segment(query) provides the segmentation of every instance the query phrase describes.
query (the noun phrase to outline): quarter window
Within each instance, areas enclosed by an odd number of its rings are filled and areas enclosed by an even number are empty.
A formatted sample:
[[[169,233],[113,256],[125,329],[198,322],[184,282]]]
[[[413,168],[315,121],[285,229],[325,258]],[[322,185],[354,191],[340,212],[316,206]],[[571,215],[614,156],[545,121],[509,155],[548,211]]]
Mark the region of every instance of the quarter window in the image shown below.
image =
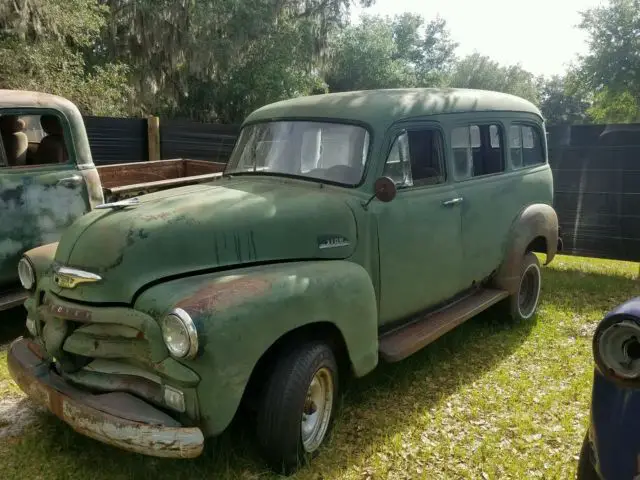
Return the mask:
[[[541,164],[545,163],[545,158],[542,139],[537,128],[529,125],[512,125],[510,128],[510,147],[511,161],[514,168],[518,168]]]
[[[474,177],[493,174],[504,171],[503,138],[502,130],[498,124],[484,124],[453,128],[452,134],[452,145],[455,176],[457,180],[464,180]]]
[[[383,175],[390,177],[400,187],[408,187],[422,185],[431,185],[444,183],[446,179],[444,164],[444,154],[443,139],[440,131],[435,129],[421,129],[405,131],[396,138],[393,144],[386,163]]]

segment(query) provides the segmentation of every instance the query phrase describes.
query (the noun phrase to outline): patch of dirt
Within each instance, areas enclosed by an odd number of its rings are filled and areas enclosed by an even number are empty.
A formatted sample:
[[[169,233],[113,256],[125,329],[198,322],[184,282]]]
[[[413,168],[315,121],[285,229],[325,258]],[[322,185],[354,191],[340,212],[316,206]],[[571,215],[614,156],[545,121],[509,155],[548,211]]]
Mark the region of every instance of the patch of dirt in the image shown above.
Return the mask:
[[[38,416],[45,409],[35,406],[26,396],[11,396],[0,399],[0,440],[13,437],[19,436],[26,428],[37,420]]]

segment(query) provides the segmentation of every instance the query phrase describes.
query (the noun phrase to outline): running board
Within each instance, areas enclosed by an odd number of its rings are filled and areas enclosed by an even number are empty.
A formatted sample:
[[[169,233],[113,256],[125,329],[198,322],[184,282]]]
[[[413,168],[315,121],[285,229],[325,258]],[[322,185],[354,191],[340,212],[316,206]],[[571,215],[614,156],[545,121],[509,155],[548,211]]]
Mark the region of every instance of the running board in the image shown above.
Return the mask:
[[[379,339],[379,351],[382,358],[388,362],[396,362],[402,360],[431,343],[438,338],[477,314],[485,310],[509,296],[508,292],[502,290],[482,289],[447,306],[442,309],[417,317],[415,321],[384,334]]]

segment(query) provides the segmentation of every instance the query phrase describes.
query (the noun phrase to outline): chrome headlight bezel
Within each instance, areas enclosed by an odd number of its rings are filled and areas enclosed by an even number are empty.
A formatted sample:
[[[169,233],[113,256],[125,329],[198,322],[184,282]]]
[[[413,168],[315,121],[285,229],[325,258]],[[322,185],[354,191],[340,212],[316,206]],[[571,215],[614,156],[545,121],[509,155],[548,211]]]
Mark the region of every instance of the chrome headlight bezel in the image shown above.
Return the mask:
[[[169,313],[163,317],[160,323],[164,343],[172,356],[178,359],[192,359],[196,357],[198,353],[199,347],[197,330],[195,324],[189,314],[185,311],[179,308],[175,308]],[[175,343],[171,341],[171,334],[170,329],[177,327],[182,330],[182,334],[187,343],[186,347],[182,348],[177,347]]]
[[[36,287],[37,280],[36,276],[35,269],[31,261],[25,255],[18,261],[18,274],[19,280],[23,288],[28,291],[34,291]]]

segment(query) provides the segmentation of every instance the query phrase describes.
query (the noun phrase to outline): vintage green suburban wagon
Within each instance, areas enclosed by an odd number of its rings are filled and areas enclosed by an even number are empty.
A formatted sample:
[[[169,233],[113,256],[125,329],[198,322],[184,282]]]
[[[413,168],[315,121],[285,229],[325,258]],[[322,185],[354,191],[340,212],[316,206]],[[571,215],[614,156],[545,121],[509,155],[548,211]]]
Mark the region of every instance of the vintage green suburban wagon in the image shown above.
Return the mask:
[[[205,437],[222,433],[243,403],[256,409],[257,436],[273,468],[290,472],[319,448],[328,433],[338,398],[339,379],[371,373],[380,360],[400,361],[481,311],[500,302],[517,322],[534,316],[540,295],[541,271],[535,252],[545,253],[549,263],[560,245],[543,119],[537,108],[521,98],[492,92],[450,89],[399,89],[309,96],[267,105],[248,116],[223,177],[217,181],[158,192],[104,206],[77,219],[58,242],[28,251],[19,263],[21,282],[30,292],[26,305],[30,336],[13,342],[9,354],[9,371],[23,390],[81,433],[124,449],[162,457],[195,457],[201,453]]]

